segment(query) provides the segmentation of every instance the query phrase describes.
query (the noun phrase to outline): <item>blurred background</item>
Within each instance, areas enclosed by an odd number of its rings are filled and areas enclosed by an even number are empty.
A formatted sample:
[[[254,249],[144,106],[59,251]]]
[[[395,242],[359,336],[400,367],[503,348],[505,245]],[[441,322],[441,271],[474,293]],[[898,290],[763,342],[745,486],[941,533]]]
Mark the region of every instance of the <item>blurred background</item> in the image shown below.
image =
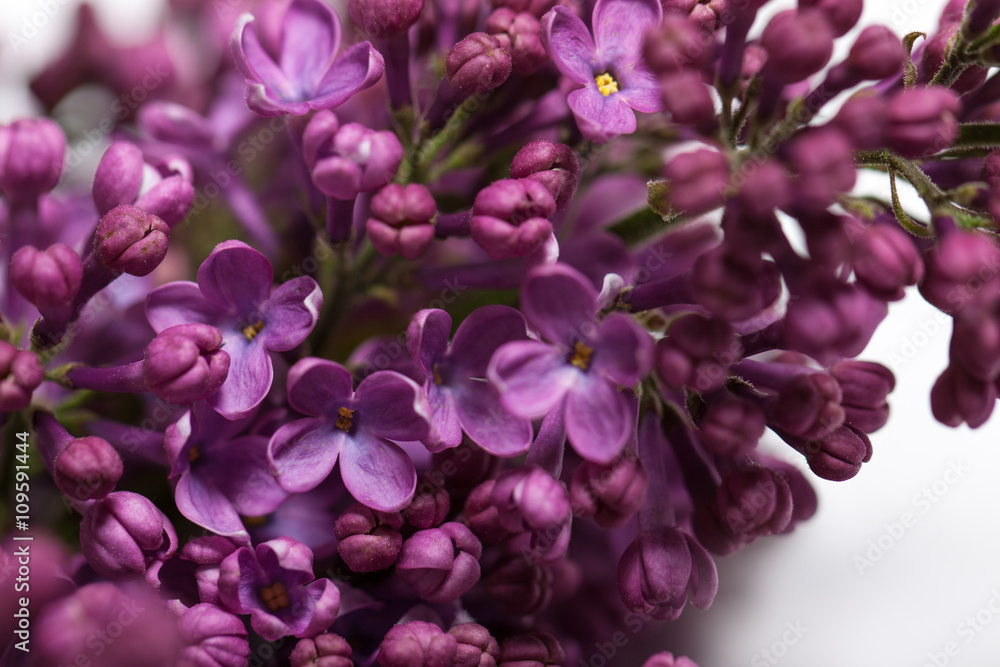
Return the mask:
[[[929,405],[929,389],[946,364],[951,321],[926,304],[915,291],[904,301],[891,305],[889,316],[861,358],[882,362],[895,372],[898,386],[891,397],[892,415],[887,426],[872,436],[874,455],[856,478],[842,483],[815,480],[820,499],[819,513],[789,536],[761,541],[729,557],[719,558],[720,590],[713,607],[704,613],[689,607],[679,621],[669,625],[651,623],[643,630],[647,638],[679,654],[688,654],[703,667],[760,667],[780,664],[825,667],[995,665],[1000,654],[1000,414],[978,431],[948,429],[933,420]],[[58,54],[72,38],[77,0],[1,0],[0,11],[0,123],[40,112],[28,89],[27,81]],[[838,56],[844,56],[861,26],[882,23],[900,34],[934,30],[945,0],[868,0],[861,25],[838,42]],[[105,31],[116,41],[138,43],[153,35],[164,0],[90,0]],[[604,663],[600,649],[613,639],[596,637],[590,666],[642,664],[621,654],[639,653],[639,642],[622,648],[610,663]],[[793,1],[771,2],[758,19],[757,32],[770,16],[793,5]],[[859,190],[885,194],[888,184],[875,177],[859,180]],[[801,457],[779,442],[772,442],[773,452],[799,466]],[[631,638],[636,619],[622,619],[622,630]],[[74,170],[86,179],[94,168]],[[242,0],[215,0],[231,7]],[[911,211],[923,211],[913,197]]]

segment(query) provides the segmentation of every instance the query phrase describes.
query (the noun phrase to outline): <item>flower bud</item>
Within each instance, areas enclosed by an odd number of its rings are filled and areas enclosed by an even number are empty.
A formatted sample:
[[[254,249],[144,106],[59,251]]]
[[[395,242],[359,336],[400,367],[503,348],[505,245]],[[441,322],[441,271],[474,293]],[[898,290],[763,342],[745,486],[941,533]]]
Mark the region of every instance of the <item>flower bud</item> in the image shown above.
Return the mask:
[[[762,409],[752,402],[734,395],[726,390],[712,395],[708,400],[699,425],[701,441],[708,450],[719,456],[737,458],[746,454],[754,449],[766,430],[766,420]]]
[[[860,354],[871,338],[877,325],[884,318],[887,311],[885,303],[875,299],[857,285],[834,280],[816,285],[808,292],[799,295],[790,302],[784,321],[784,332],[788,348],[810,356],[822,363],[836,356],[852,357]]]
[[[867,27],[859,34],[849,54],[846,62],[853,72],[863,80],[881,80],[898,74],[902,71],[906,56],[902,42],[888,27],[876,25]]]
[[[618,578],[619,592],[626,607],[637,613],[648,613],[658,620],[673,620],[679,617],[688,599],[699,609],[707,609],[714,599],[718,588],[718,578],[714,562],[698,541],[677,527],[642,531],[624,552],[618,566]]]
[[[312,171],[312,179],[317,188],[329,197],[350,201],[361,192],[372,192],[388,184],[393,178],[403,159],[403,148],[397,137],[390,131],[375,131],[357,123],[349,123],[339,127],[333,138],[330,155],[323,155],[316,161]]]
[[[841,193],[849,192],[855,186],[856,176],[853,160],[853,149],[847,136],[833,128],[822,128],[804,132],[792,142],[789,150],[790,160],[799,174],[793,190],[795,206],[805,212],[816,212],[825,211]]]
[[[700,149],[692,152],[680,154],[665,164],[663,173],[670,185],[670,204],[679,211],[695,214],[706,212],[718,206],[722,203],[729,180],[729,164],[725,155],[717,150]]]
[[[518,554],[513,554],[505,557],[493,567],[485,581],[486,590],[507,612],[520,616],[536,614],[548,607],[554,596],[554,571],[548,563],[541,563],[533,559],[527,559]]]
[[[422,621],[413,621],[395,626],[385,635],[376,658],[380,667],[434,667],[451,665],[457,651],[458,640],[452,635],[446,634],[435,624]]]
[[[970,35],[977,35],[986,31],[993,25],[1000,13],[1000,2],[997,0],[976,0],[970,11],[968,21],[968,30]]]
[[[860,19],[863,8],[863,0],[799,0],[798,5],[801,10],[812,8],[819,10],[825,17],[836,38],[844,35],[854,27]]]
[[[402,510],[402,516],[407,524],[421,530],[439,526],[448,515],[450,508],[450,497],[448,491],[441,486],[433,484],[427,476],[423,477],[409,506]]]
[[[496,37],[478,31],[467,36],[457,43],[447,55],[445,65],[449,81],[453,87],[467,94],[482,93],[496,88],[506,81],[512,70],[512,58],[510,50],[504,47]]]
[[[516,635],[504,640],[500,650],[499,667],[554,667],[564,665],[566,657],[563,648],[556,638],[546,633],[532,633],[534,634]]]
[[[700,255],[694,266],[692,289],[695,299],[713,314],[731,321],[745,320],[757,314],[777,300],[781,292],[781,276],[773,262],[764,260],[759,253],[747,252],[724,243]]]
[[[833,365],[829,372],[837,380],[842,392],[841,404],[845,413],[845,422],[866,433],[871,433],[884,426],[888,418],[889,407],[886,399],[895,386],[895,379],[892,371],[879,363],[858,361],[842,361]]]
[[[710,42],[703,31],[688,18],[675,13],[667,13],[659,27],[650,31],[645,37],[643,44],[643,58],[646,65],[651,72],[659,76],[693,70],[701,70],[706,66],[711,55]]]
[[[117,491],[97,500],[85,513],[81,522],[80,540],[83,553],[91,567],[104,578],[115,581],[125,580],[143,576],[152,561],[168,558],[177,550],[177,535],[169,519],[149,500],[142,495],[126,491]]]
[[[882,96],[859,94],[848,99],[840,109],[830,124],[845,135],[856,150],[876,150],[885,146],[885,128],[888,111],[888,106],[886,101]]]
[[[829,61],[833,53],[834,33],[824,12],[805,10],[801,11],[789,10],[777,14],[766,26],[761,37],[761,43],[768,53],[768,59],[765,67],[768,76],[783,84],[789,84],[799,82],[820,71]]]
[[[698,314],[685,314],[673,320],[665,336],[656,345],[656,367],[664,381],[671,387],[679,389],[686,386],[703,393],[723,386],[729,376],[728,366],[738,361],[742,353],[742,348],[729,324],[722,319],[708,318]]]
[[[487,480],[473,489],[465,503],[463,511],[466,523],[469,527],[482,541],[490,544],[502,542],[511,536],[511,532],[501,522],[498,508],[492,500],[492,494],[496,484],[496,480]]]
[[[96,172],[92,189],[93,200],[99,214],[103,216],[117,206],[134,202],[139,194],[143,179],[144,161],[142,152],[136,145],[129,142],[115,142],[108,147],[101,159]]]
[[[44,370],[37,356],[32,352],[19,350],[5,341],[0,340],[0,412],[13,412],[25,409],[30,404],[33,391],[41,384],[44,378]]]
[[[169,228],[163,220],[133,205],[124,204],[116,207],[103,216],[98,224],[95,236],[95,244],[98,257],[103,265],[111,270],[138,276],[148,275],[158,266],[167,252]]]
[[[456,625],[449,630],[448,634],[455,637],[458,643],[455,657],[451,667],[486,667],[495,666],[500,657],[500,649],[496,640],[484,626],[472,622]]]
[[[578,155],[567,145],[543,140],[536,140],[527,144],[518,151],[511,163],[510,178],[515,179],[527,178],[537,181],[546,187],[555,201],[557,211],[565,208],[576,192],[581,165]]]
[[[724,477],[717,493],[716,506],[719,518],[730,534],[746,541],[750,541],[758,537],[782,532],[791,520],[793,504],[791,490],[782,475],[763,466],[747,466],[733,471]]]
[[[988,382],[1000,376],[1000,301],[994,307],[961,315],[955,318],[949,353],[951,363],[959,365],[969,374],[980,380]]]
[[[189,608],[180,618],[177,625],[181,639],[185,646],[181,652],[177,667],[241,667],[248,664],[250,653],[248,633],[242,621],[236,616],[220,607],[213,604],[199,603]],[[344,667],[339,664],[332,667]]]
[[[969,374],[961,367],[953,364],[947,367],[937,379],[931,390],[931,402],[932,412],[936,420],[949,427],[956,428],[965,422],[972,428],[978,428],[988,420],[994,409],[997,397],[997,385],[992,382],[985,382]]]
[[[840,386],[832,376],[826,373],[810,373],[806,372],[795,376],[782,385],[770,410],[770,418],[776,426],[796,436],[807,439],[819,438],[829,433],[842,424],[845,418],[844,411],[840,404],[842,396]]]
[[[347,508],[337,519],[334,530],[338,540],[337,551],[350,569],[355,572],[373,572],[391,567],[396,562],[402,543],[402,537],[398,531],[402,526],[402,516],[397,512],[384,512],[373,510],[362,504],[356,502]]]
[[[961,110],[961,104],[956,93],[950,89],[937,86],[930,86],[905,90],[894,95],[888,104],[885,131],[886,141],[890,148],[905,158],[921,158],[950,147],[958,134],[958,116]]]
[[[160,332],[146,348],[143,363],[143,374],[148,388],[163,400],[176,405],[186,405],[206,398],[216,392],[227,379],[231,357],[222,349],[223,339],[221,332],[214,327],[202,324],[187,324],[170,327]]]
[[[909,236],[899,228],[893,225],[872,225],[857,237],[853,249],[852,263],[857,281],[862,284],[874,297],[889,301],[901,300],[905,293],[904,288],[922,280],[924,273],[924,265],[918,249]]]
[[[55,188],[62,173],[64,156],[66,149],[66,139],[59,125],[48,119],[22,119],[0,128],[0,189],[11,201],[32,201]]]
[[[965,309],[974,310],[990,304],[1000,292],[1000,246],[987,235],[973,231],[954,230],[943,235],[938,243],[924,253],[926,273],[919,285],[920,294],[930,303],[944,312],[955,313]]]
[[[122,459],[112,445],[102,438],[91,436],[74,440],[55,457],[53,475],[57,487],[66,495],[76,500],[90,500],[104,497],[113,491],[123,472]]]
[[[431,602],[443,604],[454,602],[472,587],[480,579],[480,567],[479,560],[482,555],[482,544],[464,524],[449,521],[438,528],[419,531],[403,542],[396,565],[396,573],[414,588],[419,596]]]
[[[844,481],[854,477],[860,470],[862,464],[871,459],[872,447],[867,435],[846,423],[820,439],[807,441],[801,440],[791,443],[804,455],[811,470],[820,478],[832,481]],[[781,436],[788,441],[789,437]]]
[[[64,244],[56,243],[42,252],[32,246],[24,246],[17,250],[11,259],[9,271],[10,283],[25,299],[40,309],[53,308],[70,304],[79,290],[83,275],[83,262],[77,253]]]
[[[340,127],[338,117],[331,110],[322,110],[315,113],[308,123],[303,131],[302,142],[303,159],[310,170],[314,168],[317,160],[332,153],[333,139]]]
[[[928,38],[922,48],[917,83],[928,84],[941,68],[948,57],[953,45],[958,38],[961,21],[941,25],[939,30]],[[958,94],[967,93],[981,86],[988,76],[989,68],[973,62],[967,67],[949,87]]]
[[[384,187],[375,194],[370,205],[372,216],[367,222],[367,233],[377,251],[388,256],[398,253],[408,259],[415,259],[424,253],[434,237],[435,229],[432,221],[436,214],[436,204],[430,192],[425,186],[418,184],[401,185],[392,183]]]
[[[544,185],[530,178],[499,180],[481,190],[476,196],[470,225],[472,238],[492,259],[503,259],[528,255],[539,249],[552,236],[552,227],[548,219],[556,210],[556,203],[549,191]]]
[[[489,16],[486,23],[486,32],[499,40],[502,48],[510,50],[513,71],[525,75],[532,74],[548,61],[548,56],[541,41],[539,20],[532,14],[527,12],[516,12],[508,7],[500,7]]]
[[[368,35],[372,37],[385,37],[395,35],[401,35],[416,23],[425,5],[425,0],[350,0],[348,6],[349,13],[353,21]]]
[[[348,642],[342,637],[333,633],[325,633],[312,638],[306,638],[299,641],[289,658],[291,667],[353,667],[354,663],[352,659],[353,651]]]
[[[709,132],[717,126],[714,109],[714,101],[709,87],[704,81],[700,71],[685,70],[660,77],[660,84],[665,111],[669,112],[671,121],[677,125],[691,127],[701,132]]]
[[[574,474],[570,487],[570,501],[576,515],[585,518],[592,518],[601,527],[610,528],[624,525],[638,510],[645,499],[650,477],[641,461],[633,455],[626,453],[606,465],[585,461],[580,464]]]

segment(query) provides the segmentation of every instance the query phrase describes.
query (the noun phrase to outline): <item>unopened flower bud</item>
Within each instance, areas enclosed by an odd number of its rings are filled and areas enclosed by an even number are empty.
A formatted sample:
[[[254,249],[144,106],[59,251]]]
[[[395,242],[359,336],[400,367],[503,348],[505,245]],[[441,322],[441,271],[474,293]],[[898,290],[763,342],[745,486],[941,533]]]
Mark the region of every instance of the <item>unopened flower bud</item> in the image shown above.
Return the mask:
[[[634,612],[648,613],[658,620],[673,620],[679,617],[689,598],[698,609],[707,609],[714,599],[718,588],[718,577],[714,562],[702,545],[691,536],[676,527],[642,531],[627,548],[619,561],[618,570],[619,591],[625,606]]]
[[[170,327],[164,330],[147,346],[144,354],[143,371],[146,384],[151,391],[164,400],[175,405],[186,405],[205,398],[215,393],[227,379],[230,363],[230,355],[222,349],[223,339],[221,332],[213,326],[201,324],[187,324]]]
[[[480,567],[479,560],[482,555],[482,544],[464,524],[449,521],[438,528],[418,531],[403,543],[396,566],[396,573],[414,588],[419,596],[428,601],[443,604],[454,602],[472,587],[480,579]]]
[[[500,657],[500,649],[496,640],[485,627],[476,623],[465,623],[454,626],[447,632],[458,640],[456,655],[451,667],[486,667],[495,666]]]
[[[665,164],[663,173],[670,185],[670,203],[679,211],[695,214],[706,212],[716,207],[722,203],[729,180],[729,165],[726,156],[718,150],[699,149],[691,152],[678,155]]]
[[[770,417],[776,426],[801,438],[812,439],[824,436],[842,424],[845,418],[844,410],[840,404],[842,394],[839,384],[832,376],[826,373],[810,373],[806,372],[795,376],[782,385],[770,410]]]
[[[556,203],[549,191],[541,182],[528,178],[499,180],[481,190],[476,197],[470,224],[472,239],[495,260],[528,255],[539,249],[552,235],[552,226],[548,219],[556,211]]]
[[[833,54],[834,33],[824,12],[812,10],[795,11],[789,10],[778,14],[767,24],[761,37],[761,42],[768,55],[766,67],[767,75],[784,84],[796,83],[805,79],[819,71],[827,64]]]
[[[384,255],[390,256],[398,253],[408,259],[415,259],[424,253],[434,237],[435,229],[432,221],[436,214],[436,203],[430,192],[425,186],[418,184],[401,185],[392,183],[378,191],[371,201],[370,207],[372,216],[367,222],[367,233],[375,249]]]
[[[754,449],[766,430],[766,419],[763,410],[752,402],[734,395],[728,391],[722,391],[710,396],[699,425],[701,441],[708,450],[717,455],[736,458],[745,455]]]
[[[123,204],[114,208],[102,217],[98,225],[95,237],[96,250],[99,258],[103,265],[112,270],[138,276],[148,275],[158,266],[166,254],[168,247],[169,227],[160,218],[133,205]]]
[[[565,661],[565,652],[558,640],[554,637],[546,633],[534,633],[510,637],[502,643],[500,651],[501,656],[498,667],[554,667],[563,665]]]
[[[498,39],[503,47],[510,51],[513,71],[525,75],[533,73],[548,61],[548,56],[541,41],[539,20],[532,14],[527,12],[516,12],[508,7],[499,7],[487,18],[486,32]]]
[[[413,621],[394,626],[385,636],[380,646],[377,661],[380,667],[433,667],[451,665],[457,651],[458,640],[453,636],[445,633],[435,624],[422,621]]]
[[[354,663],[352,659],[353,652],[349,643],[342,637],[333,633],[325,633],[312,638],[304,638],[299,641],[289,658],[291,667],[353,667]]]
[[[823,13],[836,38],[844,35],[854,27],[860,19],[863,8],[863,0],[799,0],[798,5],[800,10],[809,8],[816,9]]]
[[[11,201],[32,201],[55,187],[62,173],[64,156],[66,149],[66,139],[61,129],[55,122],[48,119],[22,119],[0,128],[0,189]]]
[[[0,412],[12,412],[22,410],[30,404],[33,391],[41,384],[44,378],[44,370],[37,356],[33,352],[18,349],[5,341],[0,341]]]
[[[703,69],[711,55],[710,43],[706,38],[705,33],[688,18],[674,12],[666,15],[659,27],[647,33],[643,45],[643,59],[650,71],[657,75],[672,74],[686,71]]]
[[[356,502],[347,508],[337,519],[334,530],[338,541],[337,550],[349,568],[356,572],[373,572],[391,567],[395,563],[402,544],[402,537],[398,531],[402,526],[402,516],[397,512],[384,512],[373,510],[362,504]]]
[[[10,283],[27,300],[40,309],[51,308],[67,305],[72,302],[80,288],[83,275],[83,262],[77,253],[64,244],[56,243],[42,252],[32,246],[23,246],[12,257],[9,270]]]
[[[904,158],[921,158],[950,147],[958,134],[958,116],[961,110],[961,105],[956,92],[936,85],[905,90],[894,95],[888,104],[885,132],[888,146]]]
[[[427,529],[439,526],[448,515],[450,507],[450,497],[448,491],[443,487],[429,483],[429,478],[424,476],[409,506],[402,510],[402,515],[406,523],[418,529]]]
[[[177,550],[177,535],[171,522],[150,500],[139,494],[126,491],[116,491],[98,500],[85,513],[81,522],[80,538],[82,550],[92,568],[101,576],[114,582],[143,576],[152,561],[168,558]]]
[[[935,246],[925,252],[924,257],[926,273],[919,285],[920,294],[930,303],[944,312],[959,312],[967,308],[973,310],[991,303],[1000,289],[1000,246],[987,235],[973,231],[953,230],[943,236]]]
[[[866,433],[871,433],[884,426],[888,418],[889,407],[886,399],[895,386],[895,379],[892,371],[879,363],[859,361],[842,361],[833,365],[829,372],[837,381],[841,388],[842,394],[841,404],[845,412],[845,422]]]
[[[608,528],[624,525],[638,510],[645,499],[650,477],[641,461],[634,455],[626,453],[606,465],[587,461],[581,463],[574,474],[570,487],[570,500],[575,513],[583,518],[592,518],[599,526]]]
[[[499,86],[509,77],[512,67],[512,57],[510,51],[494,36],[479,32],[470,34],[456,44],[446,56],[446,72],[451,85],[457,89],[468,94],[486,92]]]
[[[55,457],[53,475],[57,487],[68,496],[79,501],[101,498],[112,492],[123,473],[122,459],[112,445],[102,438],[90,436],[74,440]]]
[[[950,23],[942,24],[939,30],[928,38],[922,49],[917,82],[924,84],[929,83],[940,69],[948,58],[952,48],[959,36],[960,20]],[[966,93],[980,87],[985,81],[990,69],[972,61],[949,87],[958,94]]]
[[[674,319],[664,337],[656,345],[656,367],[664,381],[670,386],[679,389],[686,386],[703,393],[723,386],[729,376],[728,366],[740,359],[742,348],[729,324],[719,318],[707,318],[698,314],[687,314]]]
[[[214,604],[199,603],[186,610],[176,624],[185,647],[181,652],[177,667],[240,667],[247,664],[250,656],[250,648],[247,629],[239,617]],[[341,665],[334,665],[331,667],[344,667]]]
[[[129,142],[115,142],[110,145],[103,155],[96,171],[92,191],[93,200],[99,214],[103,216],[116,206],[133,203],[139,195],[143,177],[144,161],[142,152],[136,145]]]
[[[910,237],[898,227],[893,225],[872,225],[857,237],[854,244],[852,263],[857,281],[863,285],[873,296],[889,301],[901,300],[905,293],[904,288],[922,280],[924,273],[924,265],[918,249]]]
[[[978,428],[988,420],[993,411],[997,401],[997,385],[992,382],[985,382],[969,374],[961,367],[953,364],[946,368],[938,378],[931,389],[931,402],[932,412],[936,420],[949,427],[956,428],[965,422],[972,428]]]
[[[352,20],[361,27],[364,32],[372,37],[384,37],[403,34],[416,23],[425,5],[425,0],[349,0],[348,9]]]
[[[515,179],[527,178],[538,181],[547,188],[555,202],[557,211],[565,208],[576,191],[581,165],[578,155],[567,145],[543,140],[537,140],[527,144],[518,151],[511,163],[510,178]]]
[[[847,58],[847,63],[854,73],[863,80],[881,80],[897,74],[902,70],[906,56],[902,42],[888,27],[876,25],[867,27],[859,34]]]

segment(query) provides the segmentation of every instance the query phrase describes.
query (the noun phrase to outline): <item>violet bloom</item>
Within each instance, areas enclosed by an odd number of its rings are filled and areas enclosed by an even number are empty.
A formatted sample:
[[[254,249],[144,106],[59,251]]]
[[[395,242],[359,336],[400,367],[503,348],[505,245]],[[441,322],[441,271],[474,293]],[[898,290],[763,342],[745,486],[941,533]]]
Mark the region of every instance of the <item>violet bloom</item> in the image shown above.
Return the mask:
[[[230,355],[229,375],[219,390],[208,399],[213,408],[229,420],[247,416],[263,401],[272,384],[273,370],[269,352],[291,350],[304,341],[317,321],[323,296],[316,282],[308,276],[295,278],[272,290],[274,269],[264,255],[239,241],[232,240],[220,243],[198,269],[197,283],[185,281],[173,282],[153,290],[146,299],[146,314],[151,325],[158,333],[171,326],[193,323],[211,324],[223,333],[223,349]]]
[[[340,593],[334,582],[326,578],[316,579],[313,572],[313,553],[305,545],[290,538],[280,538],[260,544],[254,549],[243,547],[229,555],[221,564],[219,584],[219,591],[223,604],[235,613],[251,615],[251,626],[255,632],[268,641],[275,641],[290,634],[300,638],[318,635],[329,627],[336,619],[340,606]]]
[[[290,492],[305,492],[317,486],[330,474],[339,457],[342,478],[347,489],[358,501],[373,509],[387,512],[400,510],[410,503],[416,486],[416,473],[413,463],[405,452],[390,440],[405,441],[423,440],[428,436],[430,407],[419,385],[395,371],[377,371],[363,380],[355,392],[350,372],[337,363],[315,358],[306,358],[295,364],[288,373],[288,402],[292,408],[309,417],[288,423],[276,431],[269,444],[268,458],[281,486]]]
[[[341,38],[341,26],[339,18],[332,8],[321,0],[293,0],[286,11],[281,26],[280,53],[277,64],[260,43],[253,16],[245,13],[241,16],[232,36],[231,47],[236,65],[248,84],[246,100],[249,107],[261,116],[303,115],[312,110],[330,109],[339,106],[356,93],[369,87],[378,81],[384,70],[383,56],[367,41],[352,45],[338,57]]]
[[[593,141],[603,143],[619,135],[634,133],[638,124],[633,110],[649,113],[663,109],[659,85],[641,58],[644,35],[662,21],[662,5],[656,0],[598,0],[594,6],[592,18],[594,38],[583,22],[571,9],[557,5],[541,19],[541,35],[544,46],[563,75],[583,87],[570,93],[567,101],[584,136]]]
[[[536,268],[525,279],[521,299],[521,308],[529,322],[548,343],[532,340],[509,342],[500,347],[493,356],[487,372],[490,381],[500,390],[502,405],[513,414],[527,418],[539,417],[564,405],[566,432],[573,447],[584,459],[598,463],[610,463],[622,449],[635,422],[625,396],[618,389],[618,384],[630,388],[646,375],[652,365],[653,341],[627,314],[615,313],[595,325],[598,295],[588,278],[563,263]]]
[[[425,443],[433,451],[460,446],[464,433],[490,453],[504,458],[524,453],[531,444],[533,433],[529,419],[513,416],[502,407],[499,394],[493,386],[483,381],[491,356],[503,344],[516,340],[527,341],[526,326],[523,316],[511,307],[492,305],[474,310],[459,326],[450,347],[448,341],[453,319],[444,311],[436,309],[422,310],[415,315],[407,331],[407,349],[427,378],[424,387],[430,402],[432,429]]]

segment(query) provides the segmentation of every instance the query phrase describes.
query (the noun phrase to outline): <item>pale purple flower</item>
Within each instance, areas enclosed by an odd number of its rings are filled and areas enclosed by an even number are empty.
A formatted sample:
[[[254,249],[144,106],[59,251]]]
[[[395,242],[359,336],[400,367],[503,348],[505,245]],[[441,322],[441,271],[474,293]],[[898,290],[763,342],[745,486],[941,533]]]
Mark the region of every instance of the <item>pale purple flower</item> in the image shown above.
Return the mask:
[[[378,81],[384,70],[384,58],[368,41],[355,44],[338,56],[341,39],[341,26],[339,18],[332,8],[321,0],[293,0],[286,11],[281,25],[280,54],[277,62],[267,53],[259,39],[253,16],[246,14],[241,16],[233,35],[231,45],[236,66],[247,81],[248,87],[246,98],[249,108],[262,116],[303,115],[312,110],[331,109],[343,103],[356,93],[369,87]]]
[[[556,6],[541,19],[541,35],[544,46],[563,75],[583,87],[570,93],[567,101],[584,136],[596,142],[605,142],[616,136],[635,132],[637,125],[634,110],[649,113],[663,109],[659,85],[641,59],[644,35],[662,21],[662,5],[656,0],[598,0],[594,6],[592,21],[594,28],[593,38],[582,20],[566,6]]]
[[[317,321],[323,294],[314,279],[306,276],[295,278],[273,290],[273,268],[264,255],[239,241],[226,241],[216,247],[198,270],[197,283],[182,281],[173,282],[153,290],[147,298],[146,313],[151,326],[158,332],[178,324],[201,323],[213,325],[223,333],[223,349],[231,356],[229,375],[219,390],[208,399],[213,408],[228,419],[235,419],[249,415],[263,400],[272,385],[273,373],[270,351],[282,352],[293,349],[305,340]]]

